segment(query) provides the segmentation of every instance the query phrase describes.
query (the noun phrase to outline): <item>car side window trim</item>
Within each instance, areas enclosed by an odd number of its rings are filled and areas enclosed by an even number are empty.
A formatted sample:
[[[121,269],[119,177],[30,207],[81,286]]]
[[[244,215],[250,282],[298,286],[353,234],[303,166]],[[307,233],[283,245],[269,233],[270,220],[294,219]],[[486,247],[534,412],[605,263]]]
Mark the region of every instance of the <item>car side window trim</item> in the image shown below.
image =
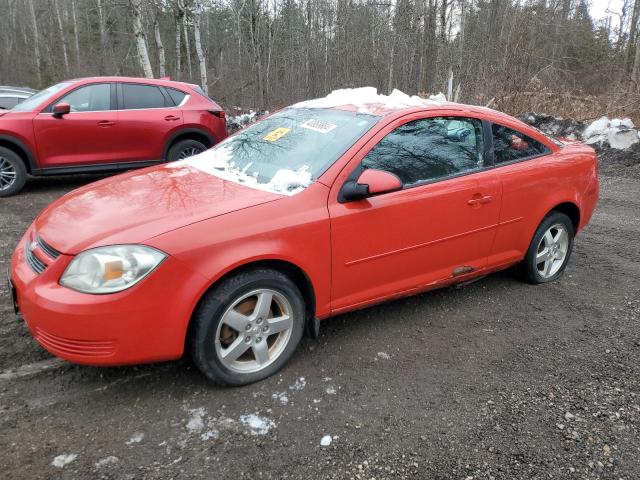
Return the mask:
[[[490,167],[492,169],[532,160],[549,155],[553,153],[549,146],[544,143],[534,139],[532,139],[544,146],[544,152],[512,160],[499,163],[495,163],[494,138],[493,140],[492,126],[495,125],[511,129],[526,137],[530,137],[530,136],[519,130],[499,123],[486,121],[488,129],[488,138],[490,145],[492,163]]]
[[[168,94],[164,90],[164,86],[152,84],[137,82],[117,82],[117,101],[118,109],[122,111],[141,111],[148,110],[171,109],[175,109],[179,107],[175,105]],[[137,85],[153,87],[158,88],[161,93],[165,99],[165,106],[159,107],[135,108],[125,108],[124,106],[123,85]],[[167,96],[169,99],[169,103],[167,106]]]
[[[40,111],[40,114],[53,114],[53,107],[67,96],[84,87],[107,84],[110,85],[110,109],[106,110],[93,110],[70,112],[68,113],[73,115],[77,114],[90,113],[117,111],[117,104],[115,101],[115,96],[114,92],[115,86],[113,82],[96,82],[94,83],[89,83],[77,86],[77,87],[64,93],[49,103],[45,108]]]

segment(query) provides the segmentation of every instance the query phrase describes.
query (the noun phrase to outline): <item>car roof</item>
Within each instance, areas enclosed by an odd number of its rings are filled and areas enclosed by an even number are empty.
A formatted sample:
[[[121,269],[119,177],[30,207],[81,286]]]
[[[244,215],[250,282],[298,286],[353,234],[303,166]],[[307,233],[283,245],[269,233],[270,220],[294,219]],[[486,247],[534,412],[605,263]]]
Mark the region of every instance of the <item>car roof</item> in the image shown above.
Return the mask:
[[[0,94],[9,94],[28,95],[32,95],[38,91],[27,87],[4,86],[0,86]]]
[[[175,81],[168,79],[161,79],[138,77],[112,76],[98,76],[94,77],[85,77],[73,79],[68,81],[81,83],[112,82],[137,83],[173,87],[187,87],[192,88],[197,87],[197,85],[185,82]]]

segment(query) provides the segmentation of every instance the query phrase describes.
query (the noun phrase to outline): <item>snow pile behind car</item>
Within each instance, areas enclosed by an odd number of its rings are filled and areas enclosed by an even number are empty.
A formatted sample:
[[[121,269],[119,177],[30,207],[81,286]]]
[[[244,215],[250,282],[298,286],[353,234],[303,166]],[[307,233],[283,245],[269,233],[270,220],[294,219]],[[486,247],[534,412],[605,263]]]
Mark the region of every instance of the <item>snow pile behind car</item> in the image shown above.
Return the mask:
[[[626,150],[636,143],[640,142],[640,132],[635,128],[633,123],[629,118],[621,119],[614,119],[610,120],[607,116],[603,116],[591,123],[583,132],[583,140],[588,144],[597,144],[601,146],[606,143],[612,148]]]
[[[640,141],[640,133],[629,118],[619,119],[613,119],[603,116],[587,125],[581,121],[528,112],[517,117],[527,123],[554,137],[561,137],[573,140],[579,140],[603,148],[611,148],[621,150],[626,150]]]
[[[398,109],[410,107],[420,107],[440,104],[447,101],[444,94],[433,95],[426,99],[416,95],[410,96],[399,90],[394,89],[390,95],[378,94],[376,87],[363,87],[359,88],[354,88],[338,89],[333,91],[325,97],[304,101],[293,105],[293,108],[331,108],[346,105],[351,105],[357,108],[359,113],[373,113],[371,106],[381,106],[388,109]]]

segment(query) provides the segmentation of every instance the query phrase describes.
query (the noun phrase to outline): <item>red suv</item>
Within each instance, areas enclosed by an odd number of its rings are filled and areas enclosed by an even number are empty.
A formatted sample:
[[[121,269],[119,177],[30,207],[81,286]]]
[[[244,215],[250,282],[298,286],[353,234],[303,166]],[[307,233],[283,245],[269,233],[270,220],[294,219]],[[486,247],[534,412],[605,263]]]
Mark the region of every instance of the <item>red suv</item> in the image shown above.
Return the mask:
[[[227,136],[224,111],[196,85],[173,81],[119,77],[94,77],[61,82],[37,93],[8,111],[0,113],[0,197],[15,194],[24,186],[27,174],[46,175],[99,172],[124,170],[184,158],[199,153],[216,144]]]

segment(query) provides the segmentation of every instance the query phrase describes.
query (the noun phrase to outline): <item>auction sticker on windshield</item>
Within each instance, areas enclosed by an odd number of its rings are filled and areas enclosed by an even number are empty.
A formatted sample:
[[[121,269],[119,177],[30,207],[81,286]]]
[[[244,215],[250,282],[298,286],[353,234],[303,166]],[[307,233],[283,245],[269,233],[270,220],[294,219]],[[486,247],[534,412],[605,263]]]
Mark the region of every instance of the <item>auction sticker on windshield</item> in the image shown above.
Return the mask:
[[[315,119],[311,119],[304,122],[300,125],[301,127],[321,133],[325,134],[335,129],[337,125],[327,122]]]
[[[277,128],[269,133],[263,137],[263,139],[272,142],[274,142],[278,140],[290,132],[291,130],[290,128],[280,127],[281,128]]]

